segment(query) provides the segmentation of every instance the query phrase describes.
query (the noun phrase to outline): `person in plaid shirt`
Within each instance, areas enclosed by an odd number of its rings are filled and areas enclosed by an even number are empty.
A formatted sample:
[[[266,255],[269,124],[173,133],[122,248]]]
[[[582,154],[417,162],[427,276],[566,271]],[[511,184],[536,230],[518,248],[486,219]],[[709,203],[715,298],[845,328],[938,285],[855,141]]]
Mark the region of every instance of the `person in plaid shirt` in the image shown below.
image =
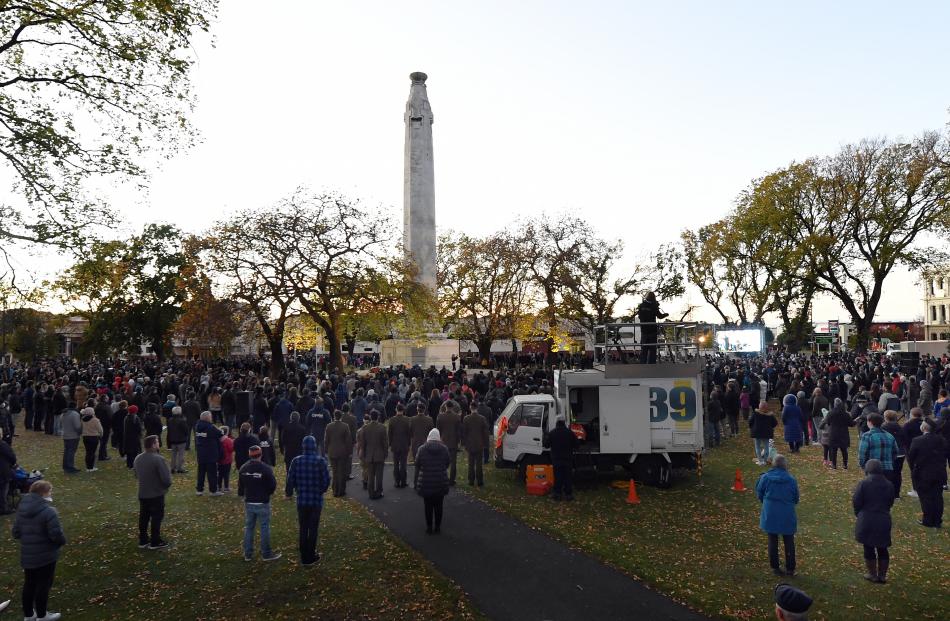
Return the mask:
[[[319,524],[323,503],[323,495],[330,486],[330,477],[326,460],[316,452],[317,440],[310,434],[302,439],[302,454],[294,458],[288,470],[285,492],[287,500],[292,499],[295,491],[297,496],[297,507],[299,527],[299,548],[302,566],[313,566],[320,558],[316,551]]]
[[[863,434],[860,439],[858,455],[859,461],[859,466],[863,469],[869,459],[878,459],[882,464],[885,475],[889,477],[893,470],[898,451],[896,440],[891,434],[881,429],[884,419],[881,414],[875,412],[868,416],[869,431]]]

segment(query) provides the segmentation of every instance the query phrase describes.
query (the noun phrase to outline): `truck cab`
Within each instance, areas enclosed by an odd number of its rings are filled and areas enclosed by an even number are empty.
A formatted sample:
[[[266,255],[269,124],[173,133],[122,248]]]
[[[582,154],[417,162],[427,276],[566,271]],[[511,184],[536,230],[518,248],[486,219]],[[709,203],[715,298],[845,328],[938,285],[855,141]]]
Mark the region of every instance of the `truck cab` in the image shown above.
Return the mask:
[[[575,467],[607,471],[623,466],[638,480],[662,487],[670,486],[673,468],[691,468],[696,466],[704,445],[702,387],[703,364],[694,341],[674,341],[677,336],[682,339],[683,328],[696,324],[675,324],[676,331],[669,329],[654,343],[668,350],[658,356],[657,364],[638,364],[641,344],[615,338],[603,342],[594,370],[558,370],[554,375],[556,394],[520,395],[511,399],[495,423],[496,467],[517,468],[522,473],[529,464],[550,462],[550,458],[543,446],[545,435],[555,427],[557,415],[563,414],[568,425],[581,441],[575,453]],[[638,324],[612,324],[604,334],[639,334]],[[692,354],[670,350],[676,346],[694,348]]]

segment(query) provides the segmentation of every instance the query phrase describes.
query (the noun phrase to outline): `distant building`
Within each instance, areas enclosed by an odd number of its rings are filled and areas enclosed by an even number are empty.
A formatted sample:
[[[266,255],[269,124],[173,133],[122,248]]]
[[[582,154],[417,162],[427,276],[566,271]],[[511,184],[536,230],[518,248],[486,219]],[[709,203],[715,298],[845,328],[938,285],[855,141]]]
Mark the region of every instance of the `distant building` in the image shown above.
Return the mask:
[[[950,300],[950,276],[942,275],[924,278],[924,300],[925,304],[924,323],[925,340],[950,340]]]

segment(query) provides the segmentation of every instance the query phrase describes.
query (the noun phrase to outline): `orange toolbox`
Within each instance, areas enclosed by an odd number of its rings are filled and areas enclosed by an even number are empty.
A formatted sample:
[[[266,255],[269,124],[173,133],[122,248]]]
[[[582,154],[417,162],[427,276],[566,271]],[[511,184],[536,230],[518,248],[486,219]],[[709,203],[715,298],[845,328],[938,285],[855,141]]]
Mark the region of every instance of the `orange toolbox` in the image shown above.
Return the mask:
[[[553,466],[545,464],[539,465],[531,465],[527,466],[526,475],[526,490],[529,495],[542,496],[550,492],[553,487],[554,478],[553,473]]]

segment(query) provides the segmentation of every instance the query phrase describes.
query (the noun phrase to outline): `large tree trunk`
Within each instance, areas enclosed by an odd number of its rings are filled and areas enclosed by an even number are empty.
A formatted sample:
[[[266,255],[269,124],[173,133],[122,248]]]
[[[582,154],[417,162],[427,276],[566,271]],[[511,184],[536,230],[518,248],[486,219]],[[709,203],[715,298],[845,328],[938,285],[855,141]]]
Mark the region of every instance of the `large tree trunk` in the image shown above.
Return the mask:
[[[339,332],[336,325],[336,321],[331,319],[330,325],[330,329],[326,331],[328,343],[329,357],[329,367],[336,370],[337,373],[342,374],[344,371],[344,363],[341,351],[341,340],[339,336]]]
[[[484,337],[476,340],[475,343],[478,349],[479,361],[479,365],[483,368],[487,368],[487,363],[489,362],[491,350],[492,340]]]
[[[271,353],[269,369],[269,376],[272,381],[278,381],[284,369],[285,363],[283,352],[283,340],[282,334],[275,339],[273,336],[269,338],[269,342]]]

